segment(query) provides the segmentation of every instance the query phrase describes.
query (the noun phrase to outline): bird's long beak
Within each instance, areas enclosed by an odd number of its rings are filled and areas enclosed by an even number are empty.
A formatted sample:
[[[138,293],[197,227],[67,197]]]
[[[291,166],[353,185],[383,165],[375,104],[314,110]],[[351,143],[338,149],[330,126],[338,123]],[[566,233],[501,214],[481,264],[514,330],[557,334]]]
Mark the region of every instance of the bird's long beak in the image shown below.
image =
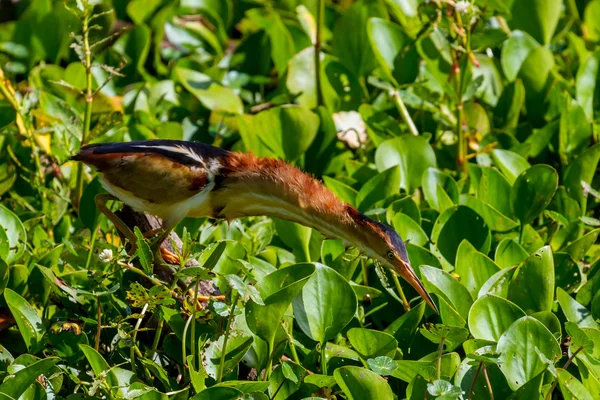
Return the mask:
[[[439,310],[433,301],[430,295],[422,283],[416,275],[411,265],[405,262],[401,258],[396,258],[393,263],[395,271],[407,281],[418,293],[435,312],[439,314]]]

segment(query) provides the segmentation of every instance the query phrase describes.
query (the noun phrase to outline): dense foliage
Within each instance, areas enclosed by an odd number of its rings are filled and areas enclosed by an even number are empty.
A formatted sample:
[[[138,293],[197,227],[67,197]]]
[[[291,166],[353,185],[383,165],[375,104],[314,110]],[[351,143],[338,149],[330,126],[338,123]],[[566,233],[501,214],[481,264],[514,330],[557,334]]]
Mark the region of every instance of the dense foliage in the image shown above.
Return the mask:
[[[395,399],[600,398],[600,230],[597,168],[600,157],[597,119],[600,96],[600,1],[574,0],[356,0],[78,0],[74,1],[24,0],[0,3],[0,226],[0,399],[102,398],[127,399]],[[261,216],[228,223],[187,219],[175,229],[183,241],[179,271],[172,283],[154,273],[148,245],[138,232],[138,251],[129,257],[113,225],[95,207],[94,196],[103,191],[93,171],[67,159],[84,143],[136,140],[151,138],[185,139],[287,160],[320,178],[339,197],[375,219],[392,225],[406,241],[410,260],[441,310],[438,316],[408,286],[355,251],[306,227]],[[177,279],[214,281],[223,295],[195,305],[194,294],[177,286]],[[201,267],[184,267],[193,258]]]

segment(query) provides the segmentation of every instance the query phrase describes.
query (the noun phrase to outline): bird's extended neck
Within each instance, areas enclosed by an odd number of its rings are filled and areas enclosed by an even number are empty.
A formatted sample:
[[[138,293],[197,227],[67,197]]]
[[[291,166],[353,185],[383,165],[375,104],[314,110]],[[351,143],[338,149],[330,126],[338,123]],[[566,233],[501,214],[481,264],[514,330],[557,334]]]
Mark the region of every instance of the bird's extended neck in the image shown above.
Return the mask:
[[[317,180],[280,160],[265,158],[258,158],[248,154],[234,153],[226,160],[222,181],[212,200],[215,216],[230,220],[246,216],[271,216],[295,222],[317,229],[327,237],[340,238],[350,244],[364,243],[364,235],[368,234],[360,222],[362,216],[357,210],[340,200]]]

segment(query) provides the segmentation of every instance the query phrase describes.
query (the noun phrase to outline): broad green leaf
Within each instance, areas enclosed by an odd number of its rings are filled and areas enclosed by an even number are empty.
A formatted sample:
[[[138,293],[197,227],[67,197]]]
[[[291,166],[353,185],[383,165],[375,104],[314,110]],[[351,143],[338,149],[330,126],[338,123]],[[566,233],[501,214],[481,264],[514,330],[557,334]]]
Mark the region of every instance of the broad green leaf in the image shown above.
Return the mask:
[[[283,242],[294,251],[295,254],[299,261],[307,262],[311,262],[310,244],[310,240],[312,233],[312,229],[294,222],[278,219],[272,219],[278,235]]]
[[[316,136],[319,126],[319,117],[308,109],[303,107],[292,105],[270,108],[253,116],[237,117],[240,124],[240,134],[244,143],[248,150],[255,151],[261,149],[255,149],[257,140],[274,155],[289,161],[295,161],[307,150]]]
[[[281,320],[285,312],[296,296],[301,292],[303,287],[315,272],[316,266],[312,264],[304,263],[306,264],[297,264],[286,268],[280,269],[268,275],[258,283],[257,287],[260,292],[265,304],[264,306],[259,305],[251,300],[246,304],[245,315],[248,326],[252,332],[269,344],[269,348],[272,352],[273,348],[275,335],[281,324]]]
[[[394,337],[387,333],[375,330],[359,328],[352,328],[347,333],[348,339],[350,343],[362,359],[366,362],[368,359],[383,356],[394,358],[396,354],[398,343]]]
[[[444,341],[447,350],[452,350],[462,343],[469,337],[469,333],[467,329],[462,327],[452,326],[440,324],[429,324],[420,329],[420,333],[429,340],[435,343],[440,343]]]
[[[578,350],[587,352],[591,354],[594,349],[594,343],[583,329],[579,328],[579,326],[575,323],[569,321],[565,323],[565,328],[570,338],[569,346],[573,352]]]
[[[42,375],[46,375],[47,373],[60,359],[56,357],[51,357],[42,359],[16,372],[13,376],[6,379],[0,386],[0,394],[2,398],[11,399],[18,399],[25,393],[32,383],[33,383]]]
[[[107,382],[111,386],[111,391],[122,390],[119,386],[119,381],[115,371],[115,369],[111,369],[110,365],[106,361],[95,349],[87,345],[83,344],[79,346],[83,352],[95,375],[97,376],[104,375]]]
[[[518,176],[514,184],[511,194],[511,201],[513,210],[515,215],[523,225],[531,223],[549,204],[558,186],[558,174],[551,166],[541,164],[530,168]]]
[[[547,47],[537,47],[530,51],[523,63],[519,72],[519,76],[523,82],[526,92],[526,107],[532,123],[536,126],[546,123],[543,119],[547,108],[546,97],[547,91],[553,78],[551,72],[554,65],[554,59],[553,54]]]
[[[588,251],[597,241],[598,236],[600,233],[600,229],[596,229],[589,232],[582,237],[571,243],[560,251],[568,254],[576,261],[582,260]]]
[[[16,214],[15,214],[3,205],[0,205],[0,227],[4,230],[8,240],[9,248],[8,254],[5,258],[6,263],[10,265],[20,260],[24,253],[27,241],[27,233],[23,224]]]
[[[600,143],[589,148],[580,155],[574,161],[569,164],[564,173],[563,179],[564,185],[569,196],[576,200],[579,204],[583,213],[585,213],[587,202],[587,198],[584,193],[581,183],[582,181],[591,184],[593,178],[600,158]]]
[[[588,391],[583,384],[572,375],[564,369],[558,367],[556,371],[557,372],[558,380],[561,390],[565,400],[593,400],[592,395]]]
[[[512,3],[510,25],[512,29],[520,29],[530,34],[540,43],[545,45],[549,44],[553,36],[557,26],[563,4],[562,0],[520,0]]]
[[[397,200],[390,204],[386,213],[386,218],[387,222],[391,224],[393,220],[393,216],[398,213],[402,213],[411,217],[411,219],[420,226],[421,222],[421,214],[419,209],[417,205],[412,197],[406,195],[403,199]]]
[[[359,191],[356,197],[356,202],[359,210],[365,211],[378,201],[385,199],[398,192],[401,179],[401,170],[399,166],[394,166],[381,172],[365,183]]]
[[[273,372],[269,380],[269,394],[271,399],[284,400],[290,397],[298,391],[305,376],[307,376],[307,372],[305,368],[300,365],[288,361],[288,362],[280,364]],[[297,379],[294,381],[288,378],[290,371]],[[289,368],[284,368],[285,364]]]
[[[413,55],[414,53],[408,52],[404,55],[403,50],[407,40],[407,36],[399,25],[381,18],[369,18],[367,25],[367,31],[371,47],[381,69],[384,73],[386,78],[394,85],[409,83],[413,82],[417,75],[418,71],[418,58]]]
[[[242,398],[243,393],[237,389],[233,387],[229,387],[215,386],[216,387],[211,387],[204,390],[191,398],[190,400],[226,400],[237,399]]]
[[[540,46],[538,42],[527,33],[523,31],[513,30],[509,39],[503,44],[501,56],[501,62],[503,71],[509,81],[513,81],[515,80],[524,61],[532,50]]]
[[[440,212],[441,212],[457,203],[459,199],[459,192],[456,183],[452,177],[434,168],[428,168],[424,173],[422,179],[422,186],[425,199],[431,207]]]
[[[510,201],[510,197],[511,185],[504,175],[494,168],[488,167],[481,167],[479,168],[481,176],[478,185],[475,180],[473,183],[476,188],[476,194],[479,199],[491,206],[507,217],[513,217]],[[468,169],[471,171],[477,170],[473,167]]]
[[[517,265],[519,264],[528,257],[528,253],[516,240],[507,238],[501,241],[496,249],[495,254],[495,260],[496,264],[502,268],[505,268]]]
[[[396,231],[405,242],[409,242],[415,245],[420,246],[424,246],[428,242],[428,238],[426,234],[420,226],[410,217],[405,214],[399,213],[394,216],[392,221],[392,225]]]
[[[375,153],[375,163],[379,171],[383,171],[399,164],[400,170],[400,187],[411,193],[421,185],[423,173],[430,167],[436,167],[436,157],[432,147],[424,137],[420,136],[406,135],[384,141],[377,149]]]
[[[483,339],[497,342],[505,331],[517,320],[522,317],[526,316],[525,312],[515,304],[507,300],[497,296],[488,294],[481,297],[474,302],[469,312],[468,322],[471,333],[476,339]]]
[[[469,311],[473,303],[472,297],[466,287],[464,286],[448,273],[440,269],[428,266],[421,266],[420,269],[426,287],[429,291],[446,300],[456,309],[463,319],[467,319]]]
[[[428,392],[437,399],[446,400],[454,400],[462,398],[462,390],[460,387],[452,385],[450,382],[443,380],[436,380],[432,383],[428,383]]]
[[[289,61],[296,52],[293,38],[290,31],[283,21],[280,15],[272,9],[262,9],[257,7],[251,9],[246,12],[246,16],[255,24],[266,32],[269,38],[270,44],[271,56],[279,77],[282,77],[286,70]],[[264,46],[264,43],[257,44],[252,50],[256,51],[256,47],[260,46]]]
[[[475,365],[474,360],[468,358],[464,358],[455,376],[454,382],[462,388],[465,393],[469,393],[473,384],[472,394],[474,399],[491,400],[488,385],[486,381],[486,377],[479,370],[479,374],[475,375],[478,369],[478,361]],[[508,386],[504,376],[496,365],[489,365],[485,367],[492,389],[494,398],[509,398],[513,391]]]
[[[223,373],[225,374],[235,368],[245,355],[250,348],[253,342],[252,336],[245,336],[243,332],[237,331],[232,331],[227,342],[223,367]],[[204,366],[208,375],[215,379],[217,375],[217,371],[219,367],[223,349],[223,343],[224,337],[222,334],[217,341],[212,341],[205,352]]]
[[[506,267],[502,269],[488,279],[482,286],[478,294],[478,297],[481,297],[487,294],[494,294],[500,297],[505,298],[507,297],[510,283],[515,270],[516,270],[517,266],[512,266],[510,267]]]
[[[314,274],[308,279],[301,292],[293,301],[293,308],[296,321],[304,333],[313,340],[322,343],[335,338],[352,319],[356,313],[357,305],[356,295],[350,284],[336,271],[322,264],[314,263],[316,269]]]
[[[531,167],[528,161],[518,154],[507,150],[496,149],[492,151],[492,157],[495,163],[500,169],[511,185],[515,183],[515,181],[520,174]]]
[[[43,337],[46,331],[44,326],[42,320],[33,307],[21,296],[9,288],[6,288],[4,292],[4,298],[19,328],[19,331],[29,351],[34,354],[41,350],[43,346]]]
[[[559,287],[556,290],[556,294],[558,302],[567,320],[575,323],[579,326],[585,328],[598,328],[600,327],[597,322],[593,318],[591,312],[588,310],[569,295],[566,291]]]
[[[451,264],[455,262],[459,246],[462,241],[466,240],[473,245],[476,250],[486,253],[489,251],[490,241],[490,232],[482,217],[474,211],[468,207],[459,205],[448,209],[439,216],[434,225],[431,236],[431,241],[435,245],[434,250],[440,253],[447,262]]]
[[[476,297],[481,287],[489,278],[500,270],[500,269],[490,258],[474,249],[472,245],[468,241],[464,240],[459,246],[455,266],[455,272],[459,277],[460,281],[469,291],[473,297]]]
[[[393,395],[392,390],[384,378],[373,372],[363,368],[352,366],[346,366],[334,370],[334,376],[338,385],[342,388],[342,390],[349,400],[393,400]]]
[[[222,111],[235,114],[243,114],[243,105],[240,99],[231,88],[225,87],[214,81],[208,76],[199,72],[183,67],[175,67],[174,74],[178,81],[204,105],[208,109],[214,111]]]
[[[383,356],[379,356],[375,358],[368,358],[367,362],[371,370],[382,376],[387,376],[392,374],[398,367],[394,360],[389,357]]]
[[[383,4],[379,2],[370,0],[361,0],[356,2],[342,14],[341,18],[338,19],[333,30],[333,55],[337,56],[351,71],[355,76],[359,77],[369,73],[376,67],[377,61],[371,49],[367,32],[367,25],[368,19],[372,17],[387,18],[387,12]]]
[[[531,317],[526,316],[519,319],[515,322],[503,333],[498,342],[497,348],[497,352],[501,354],[499,367],[505,376],[511,389],[517,390],[545,370],[546,364],[541,360],[537,354],[536,349],[547,358],[551,360],[555,360],[561,356],[561,350],[559,344],[551,333],[542,323]]]
[[[326,187],[334,193],[341,200],[353,206],[356,206],[356,199],[358,192],[351,187],[340,181],[327,176],[323,176],[323,180]]]
[[[577,72],[576,83],[576,97],[577,101],[583,108],[588,121],[592,120],[593,116],[594,105],[598,103],[598,97],[600,88],[597,83],[599,77],[600,67],[600,52],[595,52],[590,55],[581,63]],[[600,1],[595,3],[600,5]]]
[[[512,230],[518,227],[518,223],[501,213],[489,204],[475,197],[464,194],[460,198],[460,204],[466,205],[480,215],[492,231],[500,232],[504,232]]]
[[[554,272],[554,262],[551,250],[549,246],[545,246],[527,258],[518,266],[510,283],[508,294],[509,299],[528,313],[551,310],[554,298],[554,289],[555,285]],[[535,291],[529,290],[527,288],[535,288]]]

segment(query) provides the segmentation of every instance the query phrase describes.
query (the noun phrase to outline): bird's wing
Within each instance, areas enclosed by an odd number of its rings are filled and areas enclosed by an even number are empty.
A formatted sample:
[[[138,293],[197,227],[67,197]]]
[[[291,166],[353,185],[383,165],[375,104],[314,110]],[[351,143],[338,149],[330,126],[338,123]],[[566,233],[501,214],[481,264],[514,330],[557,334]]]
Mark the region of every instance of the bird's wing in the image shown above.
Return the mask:
[[[124,143],[114,143],[96,144],[83,147],[78,154],[71,158],[95,167],[104,174],[105,181],[131,193],[136,197],[155,204],[172,204],[184,201],[197,194],[209,184],[219,172],[223,158],[229,154],[227,151],[201,143],[180,141],[157,140],[153,141],[139,141]]]

